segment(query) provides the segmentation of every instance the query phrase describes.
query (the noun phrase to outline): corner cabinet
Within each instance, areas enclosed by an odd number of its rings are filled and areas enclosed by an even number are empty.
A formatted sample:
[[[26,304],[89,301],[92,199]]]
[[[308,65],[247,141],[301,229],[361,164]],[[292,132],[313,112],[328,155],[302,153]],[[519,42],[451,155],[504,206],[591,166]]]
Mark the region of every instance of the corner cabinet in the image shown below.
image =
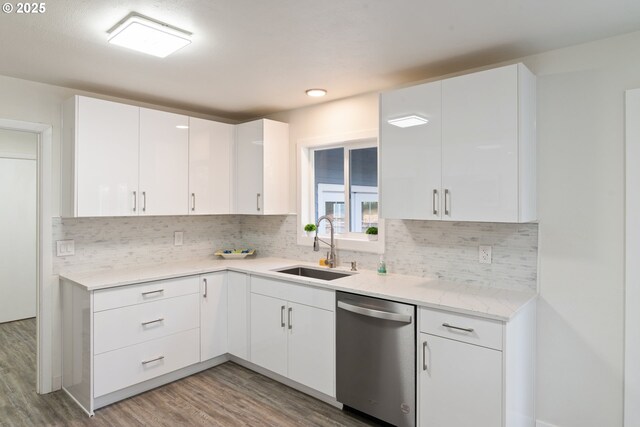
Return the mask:
[[[485,319],[437,310],[422,308],[419,313],[420,317],[418,343],[418,425],[422,427],[533,427],[535,423],[534,408],[535,324],[535,303],[530,303],[517,313],[515,318],[508,322]]]
[[[384,93],[380,100],[380,161],[382,216],[387,218],[498,222],[527,222],[536,220],[536,105],[535,101],[536,85],[535,77],[522,63],[502,67]],[[393,125],[388,121],[413,115],[426,119],[426,123],[416,126],[402,128]]]
[[[240,214],[267,215],[280,215],[289,213],[289,124],[263,119],[236,125],[235,157],[236,161],[235,170],[235,213]]]
[[[252,276],[251,287],[250,362],[332,397],[335,397],[335,291]]]

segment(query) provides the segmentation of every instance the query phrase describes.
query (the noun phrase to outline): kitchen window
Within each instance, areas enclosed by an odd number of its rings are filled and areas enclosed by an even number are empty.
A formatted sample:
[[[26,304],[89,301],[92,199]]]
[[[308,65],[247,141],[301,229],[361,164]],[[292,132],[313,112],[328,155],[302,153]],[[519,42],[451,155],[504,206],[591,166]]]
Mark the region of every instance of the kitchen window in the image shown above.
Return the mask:
[[[336,141],[329,143],[310,142],[299,144],[300,173],[299,177],[300,199],[299,244],[309,244],[311,237],[304,238],[302,227],[308,223],[317,223],[318,218],[327,215],[333,216],[338,249],[352,249],[379,252],[382,245],[382,225],[378,215],[379,200],[378,193],[378,151],[376,138]],[[367,227],[378,227],[380,240],[370,242],[365,233]],[[326,236],[330,235],[330,225],[323,220],[317,234]]]

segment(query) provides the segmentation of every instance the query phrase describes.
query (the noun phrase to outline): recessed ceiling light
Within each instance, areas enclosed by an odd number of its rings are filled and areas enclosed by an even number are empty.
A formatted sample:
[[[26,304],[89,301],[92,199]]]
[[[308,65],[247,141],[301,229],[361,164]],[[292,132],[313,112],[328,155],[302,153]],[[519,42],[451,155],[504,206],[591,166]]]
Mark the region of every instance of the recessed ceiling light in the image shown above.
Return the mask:
[[[191,33],[172,27],[167,24],[152,20],[137,14],[131,14],[109,31],[108,42],[117,45],[155,56],[163,58],[187,45],[191,43]]]
[[[387,122],[392,125],[399,127],[404,128],[421,125],[428,123],[428,119],[415,115],[406,116],[393,119],[389,119]]]
[[[176,128],[179,129],[189,129],[189,126],[185,125],[176,125]]]
[[[308,89],[310,90],[306,90],[306,94],[311,97],[321,97],[326,95],[327,93],[328,92],[324,89]]]

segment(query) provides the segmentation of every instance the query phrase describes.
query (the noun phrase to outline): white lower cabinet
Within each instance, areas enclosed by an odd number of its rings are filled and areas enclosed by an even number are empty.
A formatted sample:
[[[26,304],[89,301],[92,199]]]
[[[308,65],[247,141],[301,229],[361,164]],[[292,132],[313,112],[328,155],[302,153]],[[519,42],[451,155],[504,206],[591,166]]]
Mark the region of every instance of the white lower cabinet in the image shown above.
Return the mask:
[[[227,305],[227,272],[218,272],[200,276],[200,330],[201,334],[200,351],[200,361],[205,361],[226,354],[228,350]]]
[[[497,427],[502,425],[502,352],[445,338],[422,333],[420,337],[420,347],[423,352],[423,362],[420,374],[420,410],[421,418],[420,427]]]
[[[335,396],[335,323],[334,308],[335,292],[331,290],[313,288],[306,286],[257,277],[251,277],[251,295],[250,362],[330,396]]]
[[[514,318],[507,322],[474,317],[450,312],[421,308],[420,313],[418,344],[418,425],[422,427],[531,427],[535,425],[534,404],[535,305],[531,303],[518,312]]]
[[[228,351],[230,354],[245,360],[249,360],[249,275],[237,272],[229,271],[227,276],[228,290],[227,294],[228,328]]]

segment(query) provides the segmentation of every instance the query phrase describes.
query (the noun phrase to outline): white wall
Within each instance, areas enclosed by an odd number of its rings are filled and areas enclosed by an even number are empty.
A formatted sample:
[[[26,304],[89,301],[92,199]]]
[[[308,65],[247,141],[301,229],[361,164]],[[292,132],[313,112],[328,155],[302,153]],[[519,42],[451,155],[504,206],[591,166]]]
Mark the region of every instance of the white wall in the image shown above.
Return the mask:
[[[640,86],[640,31],[628,35],[544,53],[522,59],[538,77],[538,162],[539,278],[540,300],[538,314],[537,415],[539,419],[558,426],[622,426],[623,382],[623,204],[624,90]],[[316,106],[277,114],[270,118],[290,122],[292,150],[297,139],[352,132],[378,127],[377,94],[368,94]],[[292,192],[295,196],[295,164],[292,163]]]
[[[29,132],[16,131],[4,129],[0,129],[0,157],[8,157],[12,158],[17,157],[24,157],[32,159],[35,159],[37,155],[37,138],[36,134]]]

